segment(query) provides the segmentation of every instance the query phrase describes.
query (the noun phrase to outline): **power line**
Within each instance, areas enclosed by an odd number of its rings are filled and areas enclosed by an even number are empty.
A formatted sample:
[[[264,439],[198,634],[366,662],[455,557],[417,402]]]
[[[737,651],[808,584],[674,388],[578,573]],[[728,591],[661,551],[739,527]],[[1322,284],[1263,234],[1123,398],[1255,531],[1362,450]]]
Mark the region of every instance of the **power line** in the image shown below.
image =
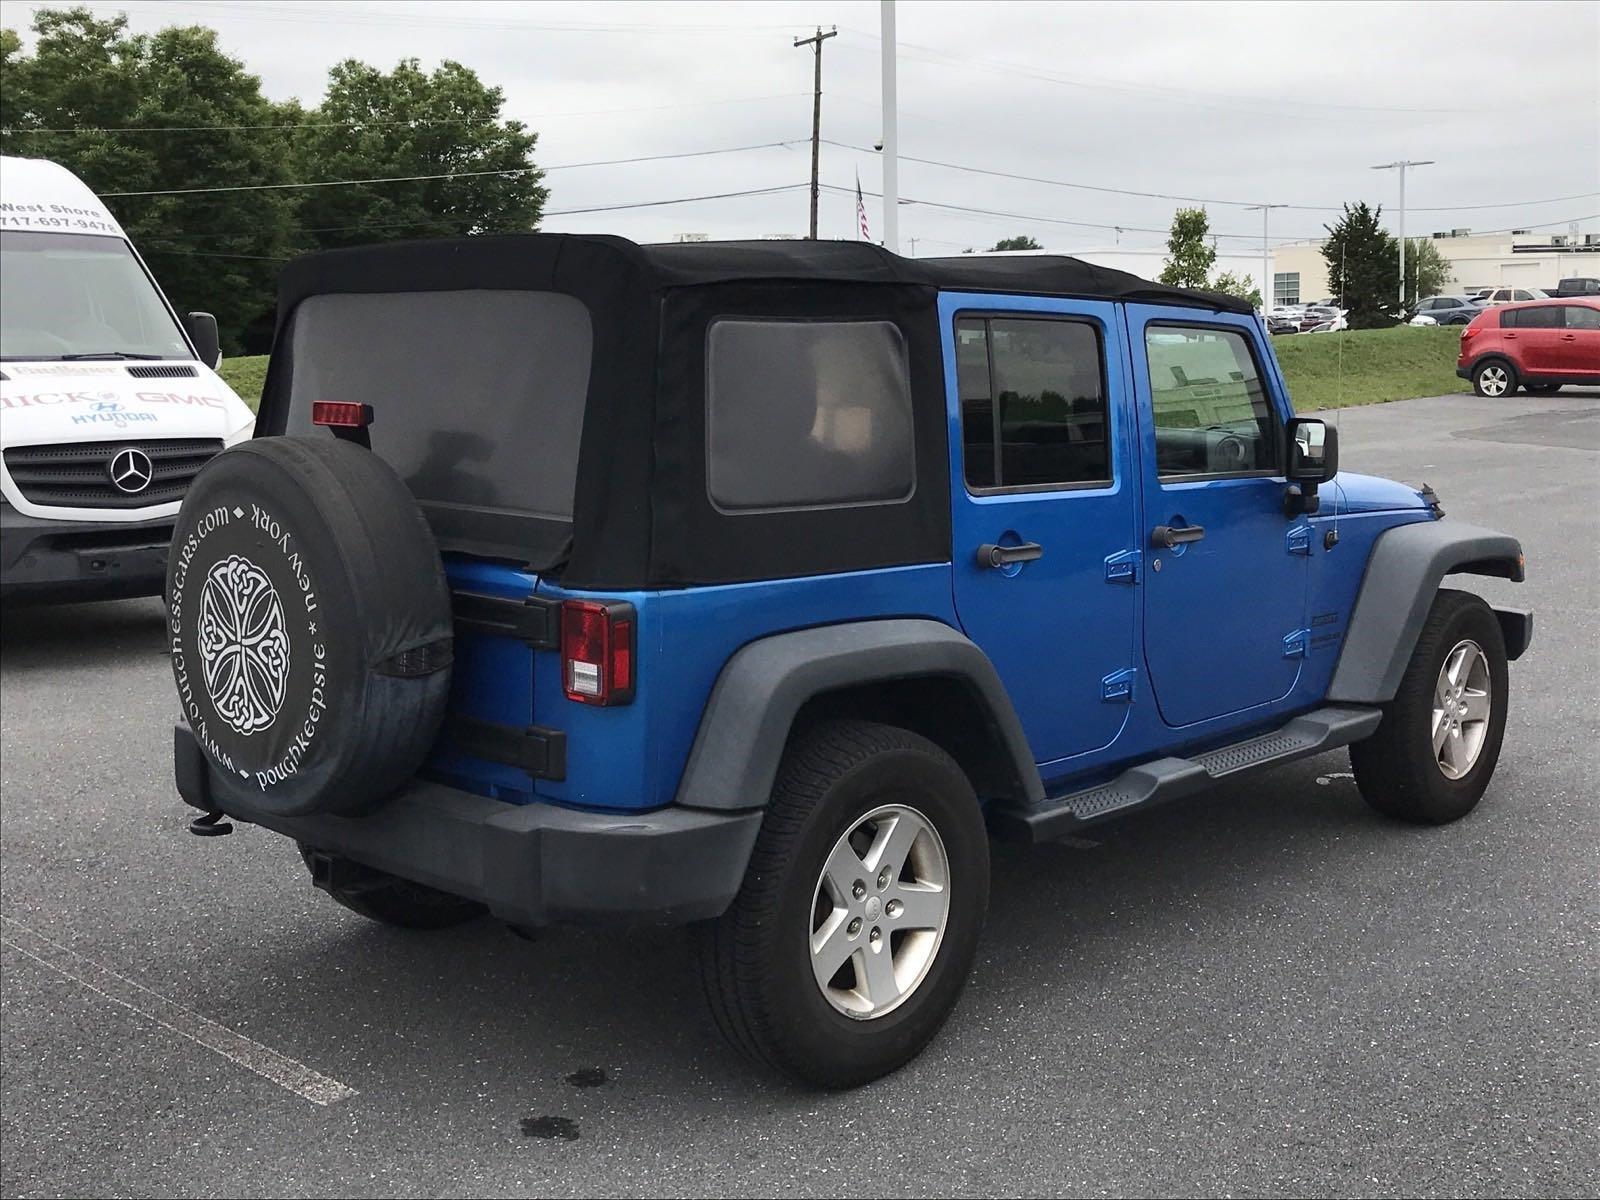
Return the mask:
[[[810,187],[809,183],[803,182],[794,184],[652,201],[635,202],[564,210],[548,210],[540,215],[547,216],[571,215],[665,206],[709,200],[783,193]]]
[[[254,125],[234,124],[183,126],[71,127],[0,128],[0,136],[32,134],[135,134],[288,130],[334,128],[359,128],[371,126],[398,126],[429,127],[437,125],[493,124],[493,118],[416,118],[387,120],[366,120],[343,122],[298,122]],[[558,118],[623,114],[736,103],[752,103],[775,99],[809,96],[810,92],[788,92],[755,96],[678,102],[667,104],[593,110],[571,110],[502,118],[526,123]]]
[[[654,35],[664,33],[696,33],[719,32],[766,36],[768,30],[794,30],[804,23],[751,25],[741,24],[696,24],[518,21],[497,21],[454,16],[434,17],[417,11],[402,17],[389,5],[380,12],[360,12],[322,4],[299,9],[256,3],[245,5],[186,1],[181,4],[169,4],[164,7],[184,13],[214,9],[234,19],[295,23],[307,22],[361,25],[502,29],[553,32]],[[91,3],[82,7],[124,13],[129,11],[123,6]],[[161,12],[162,4],[145,4],[144,11]]]
[[[482,177],[497,177],[562,170],[693,158],[790,146],[796,141],[784,141],[709,150],[545,166],[530,166],[516,168],[353,180],[342,180],[137,191],[100,194],[102,198],[118,198],[317,188]]]
[[[902,154],[900,160],[975,174],[1101,193],[1194,203],[1255,208],[1260,206],[1260,201],[1228,200],[1121,188],[1027,175]],[[1592,198],[1600,192],[1586,193],[1524,201],[1439,207],[1410,207],[1411,212],[1448,212],[1532,206]],[[1343,206],[1331,205],[1276,204],[1271,207],[1314,212],[1339,212]],[[877,154],[867,147],[825,138],[824,142],[830,146],[862,153]]]

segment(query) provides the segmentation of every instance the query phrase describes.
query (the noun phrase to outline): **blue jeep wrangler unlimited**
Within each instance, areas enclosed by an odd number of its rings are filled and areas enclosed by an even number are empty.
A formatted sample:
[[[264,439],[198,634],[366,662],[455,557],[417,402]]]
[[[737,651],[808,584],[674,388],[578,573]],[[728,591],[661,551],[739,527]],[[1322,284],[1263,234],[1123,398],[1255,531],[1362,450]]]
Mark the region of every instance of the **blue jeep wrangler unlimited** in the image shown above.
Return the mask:
[[[177,785],[205,833],[246,821],[297,839],[316,884],[355,912],[400,926],[442,927],[485,911],[515,926],[612,918],[693,924],[707,995],[722,1031],[754,1058],[821,1086],[852,1086],[903,1065],[932,1038],[958,998],[986,915],[990,834],[1043,841],[1238,774],[1348,744],[1360,792],[1388,816],[1434,824],[1462,818],[1482,797],[1501,749],[1509,662],[1528,646],[1532,617],[1440,585],[1452,573],[1524,578],[1515,538],[1446,520],[1431,492],[1338,471],[1336,430],[1295,416],[1260,321],[1237,300],[1162,286],[1065,258],[905,260],[866,244],[778,242],[641,247],[613,237],[522,235],[349,249],[290,264],[256,439],[217,456],[197,477],[180,512],[168,580],[171,656],[184,717],[174,738]]]

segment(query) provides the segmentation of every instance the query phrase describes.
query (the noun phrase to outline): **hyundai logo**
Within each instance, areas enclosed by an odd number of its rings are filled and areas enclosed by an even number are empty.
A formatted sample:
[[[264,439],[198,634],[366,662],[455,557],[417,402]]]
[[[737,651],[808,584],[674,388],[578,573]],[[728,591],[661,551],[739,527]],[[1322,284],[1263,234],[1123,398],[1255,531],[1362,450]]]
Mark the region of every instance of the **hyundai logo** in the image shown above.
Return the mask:
[[[126,494],[137,494],[145,490],[153,480],[153,463],[143,450],[131,447],[125,447],[114,454],[108,463],[107,472],[111,482],[120,491]]]

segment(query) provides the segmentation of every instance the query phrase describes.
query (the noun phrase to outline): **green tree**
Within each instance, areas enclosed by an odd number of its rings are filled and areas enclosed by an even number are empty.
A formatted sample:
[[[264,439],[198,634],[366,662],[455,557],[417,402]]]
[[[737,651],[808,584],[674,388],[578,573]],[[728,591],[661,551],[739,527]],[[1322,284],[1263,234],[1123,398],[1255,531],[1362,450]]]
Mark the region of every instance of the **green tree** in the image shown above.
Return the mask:
[[[1330,289],[1348,310],[1348,322],[1351,329],[1384,327],[1395,323],[1398,270],[1398,241],[1381,226],[1381,206],[1374,208],[1361,201],[1355,205],[1345,204],[1342,217],[1333,225],[1325,227],[1329,234],[1320,251],[1326,261]]]
[[[1205,289],[1217,252],[1206,240],[1209,229],[1208,217],[1204,208],[1177,209],[1173,220],[1167,244],[1169,255],[1158,278],[1163,284]]]
[[[989,252],[1038,250],[1043,249],[1043,245],[1029,235],[1020,235],[999,240],[996,244],[989,248]]]
[[[107,201],[179,311],[198,309],[216,314],[226,350],[238,351],[247,328],[272,310],[276,270],[295,247],[294,194],[285,190],[243,190],[155,196],[113,194],[227,186],[239,188],[290,181],[281,138],[263,127],[279,123],[278,109],[262,95],[258,79],[218,47],[215,32],[196,26],[166,28],[152,35],[129,36],[124,15],[100,21],[88,9],[38,10],[32,22],[37,41],[32,54],[24,54],[13,30],[0,42],[5,79],[0,91],[0,145],[8,153],[55,160],[74,172]]]
[[[548,193],[532,160],[537,135],[520,122],[501,119],[504,97],[501,88],[485,86],[471,69],[450,60],[428,75],[415,59],[407,59],[389,73],[350,59],[331,69],[329,89],[321,105],[306,115],[308,124],[296,140],[296,158],[305,179],[371,179],[490,172],[463,177],[308,190],[303,202],[302,223],[312,244],[325,248],[387,240],[536,229]]]
[[[1405,262],[1407,307],[1414,306],[1419,298],[1440,294],[1455,276],[1452,265],[1440,252],[1432,238],[1420,238],[1407,240]]]
[[[1245,299],[1255,306],[1260,307],[1262,299],[1260,289],[1249,278],[1226,271],[1217,275],[1209,284],[1209,290]]]

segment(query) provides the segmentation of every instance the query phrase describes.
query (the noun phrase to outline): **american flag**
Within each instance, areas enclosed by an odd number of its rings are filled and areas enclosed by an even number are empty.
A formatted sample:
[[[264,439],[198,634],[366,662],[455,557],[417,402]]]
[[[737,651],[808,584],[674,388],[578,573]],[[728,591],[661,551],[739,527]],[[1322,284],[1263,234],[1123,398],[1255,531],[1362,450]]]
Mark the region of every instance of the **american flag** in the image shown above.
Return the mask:
[[[859,171],[856,176],[857,211],[860,240],[871,241],[868,219],[859,177]]]

